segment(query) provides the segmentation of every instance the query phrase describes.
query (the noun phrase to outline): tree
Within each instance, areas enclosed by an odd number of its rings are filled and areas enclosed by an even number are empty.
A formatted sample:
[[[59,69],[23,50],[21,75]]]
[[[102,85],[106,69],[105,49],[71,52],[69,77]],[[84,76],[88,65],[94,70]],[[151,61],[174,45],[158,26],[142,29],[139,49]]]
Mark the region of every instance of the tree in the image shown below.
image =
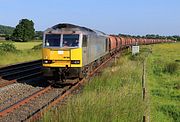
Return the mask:
[[[0,34],[9,35],[11,35],[13,33],[14,29],[14,27],[7,26],[1,25],[0,26]]]
[[[12,36],[12,40],[17,41],[21,41],[23,42],[31,40],[34,38],[35,31],[34,26],[34,24],[32,20],[24,19],[22,19],[16,27],[13,32]]]
[[[43,38],[43,32],[41,31],[36,31],[35,34],[34,38],[37,40],[42,40]]]

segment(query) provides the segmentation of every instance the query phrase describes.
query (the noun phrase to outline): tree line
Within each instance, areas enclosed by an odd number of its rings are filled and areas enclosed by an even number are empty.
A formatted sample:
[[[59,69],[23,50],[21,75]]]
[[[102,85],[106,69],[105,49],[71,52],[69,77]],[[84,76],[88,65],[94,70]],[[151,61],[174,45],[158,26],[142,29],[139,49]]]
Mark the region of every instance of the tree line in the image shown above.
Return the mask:
[[[30,41],[35,39],[38,40],[42,40],[43,36],[43,32],[41,31],[35,31],[34,26],[34,22],[31,20],[25,19],[21,19],[19,22],[19,23],[15,28],[6,26],[0,26],[0,37],[4,37],[7,40],[17,41],[24,42]]]
[[[144,36],[136,35],[138,36],[134,35],[123,34],[119,34],[119,36],[128,37],[136,38],[140,38],[153,39],[168,39],[176,41],[180,41],[180,36],[179,35],[169,36],[161,36],[157,34],[148,34]]]
[[[31,20],[25,19],[21,19],[19,22],[19,23],[15,28],[7,26],[4,26],[0,25],[0,37],[4,37],[7,40],[19,41],[24,42],[36,39],[39,40],[39,39],[42,40],[43,36],[43,32],[41,31],[35,31],[34,26],[34,22]],[[179,35],[169,36],[163,36],[152,34],[148,34],[144,36],[136,35],[119,34],[119,36],[130,37],[136,38],[140,38],[157,39],[168,39],[176,41],[180,41],[180,37]]]
[[[0,25],[0,34],[8,35],[13,33],[13,32],[15,28],[8,26]]]

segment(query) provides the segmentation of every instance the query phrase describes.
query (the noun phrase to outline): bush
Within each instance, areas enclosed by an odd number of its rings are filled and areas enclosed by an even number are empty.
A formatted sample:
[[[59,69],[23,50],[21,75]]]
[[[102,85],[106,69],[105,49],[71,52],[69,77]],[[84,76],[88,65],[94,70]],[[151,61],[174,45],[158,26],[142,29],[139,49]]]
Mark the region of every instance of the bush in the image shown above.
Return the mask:
[[[42,44],[40,44],[35,46],[31,49],[35,50],[39,50],[42,49]]]
[[[178,107],[174,105],[162,105],[164,106],[160,106],[159,109],[161,111],[165,114],[168,115],[173,118],[174,122],[178,122],[180,119],[180,110],[176,108],[178,108]]]
[[[141,61],[141,62],[145,59],[139,52],[138,54],[132,55],[130,55],[129,59],[133,61]]]
[[[156,75],[161,76],[163,72],[165,63],[165,61],[158,59],[154,61],[153,61],[152,65],[153,69],[153,73]]]
[[[173,63],[169,63],[165,66],[164,71],[165,72],[172,74],[176,72],[178,69],[178,64],[174,62]]]
[[[17,50],[15,46],[16,45],[14,45],[11,43],[2,43],[0,46],[0,52],[3,53],[12,52],[16,52]]]

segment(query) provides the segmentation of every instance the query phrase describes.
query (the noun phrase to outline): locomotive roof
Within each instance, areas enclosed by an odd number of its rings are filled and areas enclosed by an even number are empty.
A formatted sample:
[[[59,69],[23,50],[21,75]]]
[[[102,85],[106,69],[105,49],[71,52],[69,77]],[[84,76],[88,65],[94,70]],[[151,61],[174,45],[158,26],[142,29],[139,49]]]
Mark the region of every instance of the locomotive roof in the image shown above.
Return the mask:
[[[57,29],[68,28],[78,28],[82,30],[91,31],[89,32],[94,32],[94,31],[88,28],[76,25],[65,23],[61,23],[63,24],[58,24],[52,27],[53,29]]]
[[[65,23],[61,23],[56,25],[55,25],[52,27],[47,29],[46,31],[58,30],[65,29],[73,29],[77,30],[75,29],[82,31],[84,31],[97,34],[98,35],[106,36],[106,34],[100,31],[90,29],[85,27],[72,24]]]

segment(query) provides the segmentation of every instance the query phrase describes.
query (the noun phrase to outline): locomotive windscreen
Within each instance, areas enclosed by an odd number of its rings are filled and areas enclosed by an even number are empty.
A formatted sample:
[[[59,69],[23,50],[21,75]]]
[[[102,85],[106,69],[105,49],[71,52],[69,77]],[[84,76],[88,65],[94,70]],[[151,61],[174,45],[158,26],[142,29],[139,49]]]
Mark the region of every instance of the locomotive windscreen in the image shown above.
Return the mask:
[[[63,43],[62,47],[78,47],[79,45],[79,35],[77,34],[63,34]]]
[[[57,34],[47,34],[45,37],[45,46],[50,47],[60,47],[60,43],[61,35]]]
[[[43,44],[47,47],[78,47],[79,45],[79,34],[46,34],[45,39],[45,44]],[[61,40],[61,36],[63,36],[63,40]]]

